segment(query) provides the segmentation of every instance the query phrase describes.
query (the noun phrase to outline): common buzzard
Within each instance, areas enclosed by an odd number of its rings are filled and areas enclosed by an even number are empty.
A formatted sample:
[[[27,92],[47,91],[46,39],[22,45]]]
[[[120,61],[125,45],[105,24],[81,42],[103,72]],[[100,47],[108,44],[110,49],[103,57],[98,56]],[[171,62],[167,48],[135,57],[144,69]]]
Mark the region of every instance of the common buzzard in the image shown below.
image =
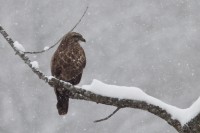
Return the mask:
[[[60,44],[54,54],[51,61],[51,70],[52,76],[53,76],[61,80],[63,80],[72,84],[73,85],[75,85],[79,83],[81,79],[83,71],[83,70],[85,67],[86,63],[86,59],[85,54],[83,49],[80,45],[79,43],[80,41],[85,42],[85,40],[82,36],[81,34],[74,32],[70,32],[63,38]],[[57,107],[59,115],[63,115],[67,114],[68,110],[69,98],[69,92],[65,93],[63,93],[62,88],[57,87],[55,86],[54,88],[56,96],[57,96]]]

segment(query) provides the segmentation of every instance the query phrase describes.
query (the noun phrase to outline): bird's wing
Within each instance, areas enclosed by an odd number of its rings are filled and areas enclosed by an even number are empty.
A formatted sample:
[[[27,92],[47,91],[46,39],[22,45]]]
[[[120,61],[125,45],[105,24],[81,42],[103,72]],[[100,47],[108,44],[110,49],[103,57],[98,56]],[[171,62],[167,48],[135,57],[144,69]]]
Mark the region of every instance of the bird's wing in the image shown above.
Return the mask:
[[[69,50],[65,50],[60,52],[61,51],[56,52],[59,54],[54,54],[59,56],[57,57],[56,55],[55,58],[52,62],[52,66],[55,66],[54,69],[59,69],[57,70],[52,70],[55,76],[56,75],[60,77],[57,77],[63,80],[68,81],[72,79],[77,77],[78,75],[82,73],[84,66],[85,68],[86,63],[86,59],[84,51],[81,47],[75,47]],[[58,75],[59,74],[61,75]]]

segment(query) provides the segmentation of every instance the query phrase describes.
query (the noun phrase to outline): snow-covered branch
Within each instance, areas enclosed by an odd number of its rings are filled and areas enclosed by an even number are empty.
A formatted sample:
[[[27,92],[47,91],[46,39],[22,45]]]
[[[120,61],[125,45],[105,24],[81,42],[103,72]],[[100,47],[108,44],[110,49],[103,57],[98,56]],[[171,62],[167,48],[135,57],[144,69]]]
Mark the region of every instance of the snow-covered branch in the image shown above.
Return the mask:
[[[200,98],[195,102],[187,109],[181,109],[171,105],[165,103],[160,100],[153,97],[147,94],[140,89],[135,87],[130,87],[110,85],[100,82],[102,81],[94,80],[91,85],[85,85],[81,87],[76,87],[66,82],[57,79],[51,76],[45,76],[42,72],[38,70],[38,63],[35,61],[31,61],[28,57],[24,52],[25,50],[21,44],[12,40],[5,31],[1,25],[0,28],[0,32],[14,50],[19,57],[25,62],[38,77],[46,82],[51,86],[59,86],[63,88],[63,92],[70,91],[70,98],[75,99],[84,100],[99,103],[107,105],[116,106],[118,109],[123,108],[135,108],[147,111],[163,119],[170,125],[174,127],[178,132],[183,133],[200,133],[200,113],[199,115],[200,109]]]

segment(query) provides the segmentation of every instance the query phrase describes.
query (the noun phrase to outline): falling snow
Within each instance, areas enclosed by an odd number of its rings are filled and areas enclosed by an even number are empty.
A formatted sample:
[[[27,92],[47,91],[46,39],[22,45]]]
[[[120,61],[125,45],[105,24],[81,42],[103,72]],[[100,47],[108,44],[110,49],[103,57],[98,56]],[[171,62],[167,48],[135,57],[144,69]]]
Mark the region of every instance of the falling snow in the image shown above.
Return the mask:
[[[107,0],[103,2],[98,0],[87,1],[83,0],[72,1],[68,0],[56,0],[32,1],[21,0],[21,1],[10,0],[1,2],[1,18],[0,23],[13,39],[19,40],[13,44],[19,51],[34,51],[47,50],[49,46],[53,45],[63,35],[68,32],[79,19],[87,5],[89,5],[88,11],[82,21],[74,31],[81,33],[87,42],[83,46],[87,59],[87,64],[83,72],[82,79],[79,85],[82,86],[91,83],[93,79],[98,79],[104,83],[106,89],[98,88],[101,94],[120,96],[117,92],[123,94],[124,98],[127,91],[118,91],[119,88],[123,89],[130,88],[130,99],[136,90],[142,94],[134,97],[143,99],[146,94],[157,98],[168,104],[162,108],[173,104],[174,110],[178,112],[174,117],[180,120],[185,113],[182,123],[193,117],[198,109],[198,101],[194,102],[199,97],[200,63],[199,58],[200,42],[199,38],[200,34],[199,21],[200,15],[198,11],[199,5],[197,1],[169,0],[161,1]],[[85,132],[90,133],[128,133],[132,132],[137,133],[176,133],[176,131],[164,121],[144,111],[132,109],[123,109],[118,112],[113,117],[106,121],[95,125],[92,121],[106,116],[112,112],[116,108],[84,101],[70,99],[70,103],[68,115],[64,119],[57,114],[56,103],[56,98],[54,94],[54,89],[38,79],[18,57],[14,55],[12,50],[7,44],[3,37],[0,37],[0,54],[1,58],[0,91],[0,132],[39,133],[64,133],[62,132],[77,133]],[[37,60],[40,64],[31,62],[35,68],[39,68],[47,75],[51,75],[50,66],[51,58],[56,48],[52,48],[49,52],[35,55],[27,54],[31,60]],[[112,85],[117,85],[110,89],[107,85]],[[59,13],[55,11],[59,9]],[[140,91],[135,88],[140,88]]]

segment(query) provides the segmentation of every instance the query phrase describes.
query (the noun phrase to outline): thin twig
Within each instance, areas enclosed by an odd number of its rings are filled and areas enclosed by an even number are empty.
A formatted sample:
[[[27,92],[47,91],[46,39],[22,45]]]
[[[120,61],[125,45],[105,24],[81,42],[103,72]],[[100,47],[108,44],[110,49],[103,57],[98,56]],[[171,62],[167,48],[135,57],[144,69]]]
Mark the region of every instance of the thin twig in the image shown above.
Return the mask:
[[[53,45],[48,48],[49,49],[39,51],[25,52],[23,53],[28,54],[39,54],[47,51],[56,46],[69,32],[71,32],[78,26],[85,15],[89,7],[87,6],[83,14],[79,20],[74,26],[71,30],[64,35]]]
[[[102,119],[96,120],[94,121],[95,123],[107,120],[108,119],[114,115],[120,108],[121,110],[121,107],[117,107],[117,109],[113,111],[113,113],[106,117]]]
[[[79,20],[69,32],[72,32],[78,25],[81,21],[82,19],[85,15],[89,7],[87,6],[83,14]]]
[[[53,45],[48,48],[49,49],[39,51],[25,52],[23,53],[28,54],[39,54],[49,50],[55,46],[60,42],[62,38],[60,39]]]

